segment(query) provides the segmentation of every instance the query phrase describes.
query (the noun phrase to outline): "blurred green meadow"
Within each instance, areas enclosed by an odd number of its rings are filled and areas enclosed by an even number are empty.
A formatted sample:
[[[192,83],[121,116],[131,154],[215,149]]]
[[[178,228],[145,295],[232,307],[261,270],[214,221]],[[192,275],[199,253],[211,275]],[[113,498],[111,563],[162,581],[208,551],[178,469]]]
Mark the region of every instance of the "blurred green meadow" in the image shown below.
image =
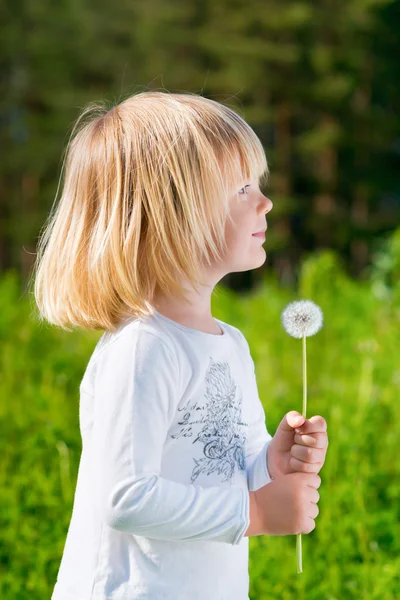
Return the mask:
[[[321,307],[324,315],[324,327],[314,336],[307,339],[307,418],[321,414],[328,423],[329,449],[321,475],[319,510],[315,531],[302,536],[303,574],[296,574],[296,536],[250,538],[250,597],[254,600],[391,600],[400,598],[400,370],[400,301],[399,232],[395,233],[387,252],[378,255],[366,281],[350,280],[334,252],[326,250],[308,257],[300,266],[297,292],[280,287],[268,268],[257,290],[248,295],[238,295],[221,285],[216,288],[213,298],[213,315],[238,327],[246,335],[255,364],[259,393],[265,409],[267,429],[273,435],[285,412],[302,409],[302,342],[285,334],[279,316],[289,301],[311,299]],[[0,530],[1,561],[0,594],[1,600],[49,600],[55,583],[71,514],[81,448],[78,414],[79,384],[101,331],[68,333],[38,322],[34,314],[32,294],[22,293],[18,275],[12,270],[0,278],[1,393]]]

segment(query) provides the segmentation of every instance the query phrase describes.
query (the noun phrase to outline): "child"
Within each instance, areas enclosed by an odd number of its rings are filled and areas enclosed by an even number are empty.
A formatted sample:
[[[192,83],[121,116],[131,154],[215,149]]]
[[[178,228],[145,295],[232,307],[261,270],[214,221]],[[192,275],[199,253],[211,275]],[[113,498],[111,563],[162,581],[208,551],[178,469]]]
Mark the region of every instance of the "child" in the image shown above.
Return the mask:
[[[226,106],[194,94],[140,92],[108,110],[103,104],[90,104],[77,121],[67,152],[63,195],[39,244],[35,296],[41,315],[52,324],[104,330],[88,364],[80,386],[80,428],[82,448],[72,515],[52,600],[248,600],[248,535],[297,533],[293,517],[299,513],[293,490],[301,478],[272,478],[267,467],[267,450],[272,438],[266,428],[248,344],[240,329],[212,317],[210,306],[213,288],[225,274],[259,267],[265,262],[264,237],[255,234],[266,229],[265,215],[273,204],[258,188],[269,172],[260,140],[242,118]],[[311,502],[303,503],[303,516],[311,517]]]

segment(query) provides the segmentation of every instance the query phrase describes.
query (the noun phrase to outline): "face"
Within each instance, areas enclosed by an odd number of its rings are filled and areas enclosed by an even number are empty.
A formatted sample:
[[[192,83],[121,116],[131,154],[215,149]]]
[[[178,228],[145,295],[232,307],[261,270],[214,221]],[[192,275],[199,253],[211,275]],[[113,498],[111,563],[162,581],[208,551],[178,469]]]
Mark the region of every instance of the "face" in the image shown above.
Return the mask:
[[[228,273],[245,271],[257,268],[264,264],[266,257],[266,253],[263,246],[266,240],[262,237],[257,237],[252,234],[267,228],[266,215],[273,207],[272,201],[261,192],[257,181],[243,181],[230,198],[231,214],[233,224],[227,222],[226,233],[228,252],[224,261]]]

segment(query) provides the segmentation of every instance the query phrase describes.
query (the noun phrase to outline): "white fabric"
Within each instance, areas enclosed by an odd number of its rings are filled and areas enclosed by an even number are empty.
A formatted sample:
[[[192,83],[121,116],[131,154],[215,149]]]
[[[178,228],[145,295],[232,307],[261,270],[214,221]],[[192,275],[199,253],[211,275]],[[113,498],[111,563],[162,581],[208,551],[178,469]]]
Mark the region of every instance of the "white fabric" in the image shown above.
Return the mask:
[[[258,394],[253,362],[247,341],[238,328],[216,319],[224,335],[206,333],[179,324],[156,311],[155,315],[123,321],[117,331],[103,333],[90,359],[80,385],[80,404],[79,413],[82,448],[72,514],[52,600],[248,600],[248,537],[244,535],[249,525],[249,490],[255,490],[271,481],[266,465],[266,451],[271,438],[265,424],[265,413]]]

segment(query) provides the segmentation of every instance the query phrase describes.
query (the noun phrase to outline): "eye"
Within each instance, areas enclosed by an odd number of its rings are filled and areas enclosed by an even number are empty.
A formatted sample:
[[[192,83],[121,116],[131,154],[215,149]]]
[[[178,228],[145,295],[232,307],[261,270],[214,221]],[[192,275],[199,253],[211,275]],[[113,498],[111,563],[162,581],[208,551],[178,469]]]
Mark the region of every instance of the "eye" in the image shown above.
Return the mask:
[[[247,190],[245,189],[251,186],[250,185],[246,185],[246,186],[242,188],[239,190],[239,194],[242,194],[242,189],[243,190]],[[243,192],[243,194],[245,194],[248,192],[244,191],[246,192]]]

